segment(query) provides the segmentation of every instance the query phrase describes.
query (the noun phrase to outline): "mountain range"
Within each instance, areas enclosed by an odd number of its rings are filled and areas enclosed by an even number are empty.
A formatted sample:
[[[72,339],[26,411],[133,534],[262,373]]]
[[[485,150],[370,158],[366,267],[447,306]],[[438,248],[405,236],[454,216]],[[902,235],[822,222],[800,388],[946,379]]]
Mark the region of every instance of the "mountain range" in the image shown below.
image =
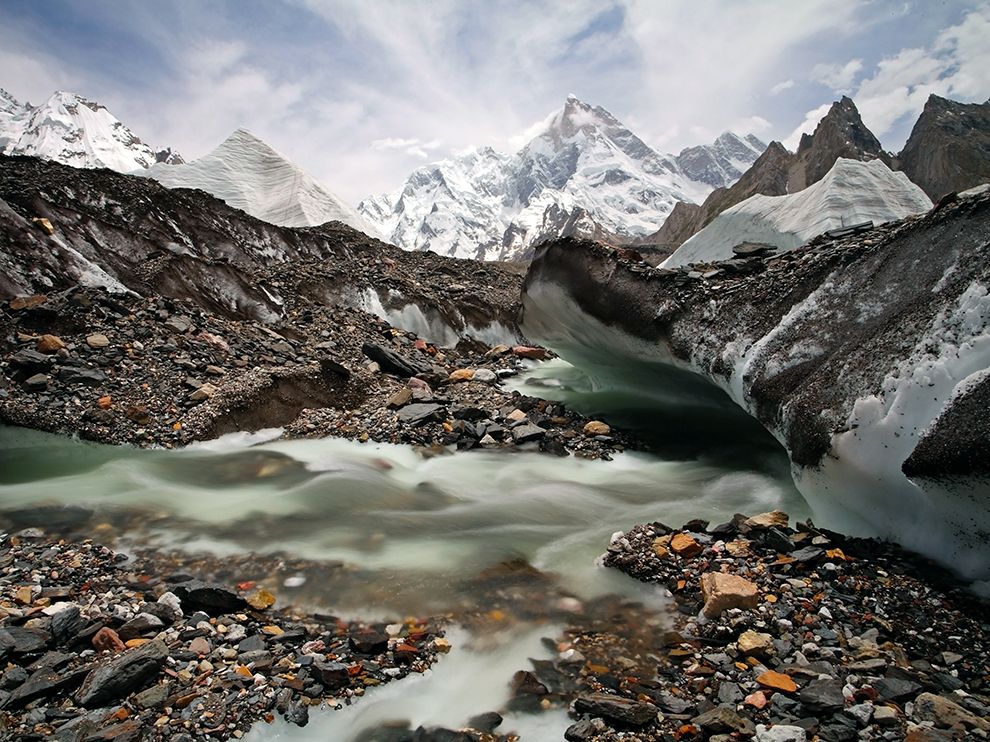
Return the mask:
[[[880,162],[892,170],[901,170],[932,199],[990,180],[990,103],[964,104],[931,95],[901,154],[888,153],[863,122],[852,100],[844,97],[833,105],[812,134],[804,134],[794,154],[775,141],[768,146],[754,136],[725,132],[711,144],[686,148],[676,155],[662,153],[649,146],[608,111],[569,95],[563,107],[548,117],[536,135],[513,155],[484,147],[414,170],[396,192],[366,198],[355,210],[293,162],[247,131],[240,128],[210,153],[188,164],[174,150],[149,146],[100,104],[71,93],[57,92],[39,106],[22,103],[0,89],[0,153],[40,157],[81,168],[104,168],[157,179],[170,188],[200,188],[257,218],[281,226],[300,227],[338,221],[408,250],[428,250],[447,256],[488,260],[528,260],[538,244],[561,235],[588,238],[614,245],[634,245],[663,259],[727,210],[753,197],[793,195],[822,180],[839,159]]]
[[[563,107],[545,120],[542,130],[514,155],[502,154],[486,147],[415,170],[397,192],[364,199],[357,208],[389,242],[409,250],[429,250],[451,256],[490,260],[529,259],[536,244],[554,237],[576,235],[618,244],[630,242],[655,232],[678,202],[701,201],[713,188],[731,185],[756,159],[766,147],[757,137],[726,132],[711,145],[692,147],[675,156],[663,154],[650,147],[606,110],[569,95]]]
[[[966,105],[931,94],[900,155],[889,154],[864,123],[853,101],[846,96],[834,103],[813,132],[802,136],[796,152],[790,152],[778,142],[772,142],[746,173],[728,188],[716,188],[701,204],[679,203],[660,230],[639,242],[652,246],[662,257],[670,254],[722,213],[754,196],[783,196],[796,193],[820,181],[840,158],[864,161],[878,160],[893,170],[901,170],[934,201],[951,192],[961,191],[990,180],[990,102]]]

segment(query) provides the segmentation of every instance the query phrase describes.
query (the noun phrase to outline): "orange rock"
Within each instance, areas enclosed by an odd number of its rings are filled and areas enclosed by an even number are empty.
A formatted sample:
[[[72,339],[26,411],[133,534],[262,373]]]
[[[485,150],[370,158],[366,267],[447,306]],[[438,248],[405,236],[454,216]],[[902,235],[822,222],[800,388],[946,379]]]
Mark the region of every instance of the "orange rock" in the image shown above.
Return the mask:
[[[692,558],[702,553],[704,547],[691,536],[685,533],[677,533],[672,538],[670,544],[670,548],[678,555],[684,558]]]
[[[248,596],[246,600],[250,606],[256,610],[264,610],[271,607],[276,601],[276,596],[264,588],[260,588],[255,592]]]
[[[22,586],[16,589],[15,598],[16,602],[22,605],[30,605],[33,601],[33,588],[28,584],[27,586]]]
[[[91,641],[94,647],[99,651],[121,652],[127,647],[113,628],[103,627],[93,636]]]
[[[96,404],[98,408],[105,410],[112,408],[112,399],[110,395],[104,395],[98,399]]]
[[[449,374],[448,381],[453,383],[466,381],[470,381],[475,376],[475,369],[457,369]]]
[[[151,640],[144,638],[137,638],[129,640],[125,643],[125,648],[132,648],[140,646],[149,642]]]
[[[48,334],[43,334],[38,340],[36,346],[36,350],[41,353],[48,354],[54,354],[59,350],[65,348],[65,343],[59,337]]]
[[[599,435],[610,435],[611,429],[609,425],[603,422],[595,420],[593,420],[584,425],[583,431],[586,435],[590,435],[594,436]]]
[[[656,556],[663,558],[669,555],[669,552],[668,548],[672,537],[668,535],[656,538],[653,543],[653,549]]]
[[[701,589],[703,598],[705,602],[703,609],[705,616],[712,618],[716,617],[726,610],[734,608],[751,609],[756,607],[758,602],[758,590],[756,584],[739,576],[720,572],[709,572],[701,576]]]
[[[10,300],[9,305],[10,309],[15,311],[35,307],[45,303],[47,300],[47,295],[39,294],[40,295],[22,296],[16,297]]]
[[[772,527],[787,528],[789,521],[789,516],[783,511],[776,510],[748,518],[744,523],[750,528],[757,529],[768,529]]]
[[[787,675],[773,671],[766,671],[755,679],[763,687],[787,693],[792,693],[797,690],[797,686],[791,677]]]

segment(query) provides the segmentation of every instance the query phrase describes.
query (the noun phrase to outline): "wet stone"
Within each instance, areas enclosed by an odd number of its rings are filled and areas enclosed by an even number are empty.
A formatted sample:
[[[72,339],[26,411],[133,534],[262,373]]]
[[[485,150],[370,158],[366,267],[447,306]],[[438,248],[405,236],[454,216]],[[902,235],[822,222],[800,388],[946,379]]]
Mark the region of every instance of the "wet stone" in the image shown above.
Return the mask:
[[[575,704],[575,708],[578,712],[603,717],[608,721],[636,728],[640,728],[652,722],[656,717],[657,710],[649,705],[621,697],[602,694],[591,694],[577,697]]]
[[[414,426],[421,425],[431,421],[435,421],[440,419],[442,415],[442,406],[435,403],[414,403],[403,407],[397,414],[399,422],[405,424]]]

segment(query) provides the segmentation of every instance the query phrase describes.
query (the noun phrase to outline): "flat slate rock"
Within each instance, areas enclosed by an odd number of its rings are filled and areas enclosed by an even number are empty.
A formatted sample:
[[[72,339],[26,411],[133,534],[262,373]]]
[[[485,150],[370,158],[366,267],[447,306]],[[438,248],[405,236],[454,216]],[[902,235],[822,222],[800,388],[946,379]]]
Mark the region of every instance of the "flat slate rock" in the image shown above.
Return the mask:
[[[633,727],[643,727],[656,719],[657,711],[654,707],[618,696],[603,694],[590,694],[577,697],[575,704],[575,708],[578,712],[602,717],[613,722]]]
[[[168,655],[168,647],[160,640],[156,640],[124,652],[109,662],[90,671],[79,690],[75,699],[82,707],[94,708],[125,696],[142,688],[146,683],[159,674]]]

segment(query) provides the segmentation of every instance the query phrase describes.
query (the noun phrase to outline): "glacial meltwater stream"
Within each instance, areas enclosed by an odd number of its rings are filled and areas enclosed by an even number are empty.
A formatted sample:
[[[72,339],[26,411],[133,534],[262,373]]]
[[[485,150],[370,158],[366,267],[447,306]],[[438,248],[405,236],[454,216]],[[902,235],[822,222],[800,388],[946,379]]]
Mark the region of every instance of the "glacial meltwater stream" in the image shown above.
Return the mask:
[[[661,427],[657,451],[679,439],[691,455],[625,453],[610,462],[555,457],[535,452],[499,453],[477,451],[425,458],[409,447],[335,440],[277,440],[279,430],[234,436],[176,451],[112,448],[15,428],[0,428],[0,523],[7,529],[44,525],[49,532],[82,533],[98,528],[124,550],[151,545],[219,555],[272,554],[339,565],[324,578],[280,580],[279,598],[347,617],[384,618],[457,612],[478,607],[477,576],[485,569],[508,561],[525,562],[554,576],[555,586],[543,599],[554,602],[569,594],[585,601],[608,593],[634,597],[654,611],[663,612],[662,593],[595,564],[613,532],[658,519],[678,526],[689,519],[728,520],[735,512],[754,513],[779,508],[802,520],[810,514],[789,480],[786,456],[759,436],[751,440],[737,428],[738,417],[720,423],[713,411],[710,437],[696,426],[678,425],[668,403],[642,399],[620,388],[598,386],[561,361],[540,365],[518,385],[526,391],[563,400],[575,409],[622,419],[645,430]],[[428,673],[371,690],[363,700],[341,710],[313,710],[309,725],[302,729],[280,722],[258,726],[248,737],[253,740],[357,740],[363,731],[389,720],[456,727],[475,714],[504,708],[512,673],[546,653],[540,638],[555,636],[552,622],[519,622],[506,631],[482,636],[455,627],[450,634],[454,649]],[[500,731],[517,730],[524,740],[561,740],[568,721],[563,712],[531,715],[508,714]]]

